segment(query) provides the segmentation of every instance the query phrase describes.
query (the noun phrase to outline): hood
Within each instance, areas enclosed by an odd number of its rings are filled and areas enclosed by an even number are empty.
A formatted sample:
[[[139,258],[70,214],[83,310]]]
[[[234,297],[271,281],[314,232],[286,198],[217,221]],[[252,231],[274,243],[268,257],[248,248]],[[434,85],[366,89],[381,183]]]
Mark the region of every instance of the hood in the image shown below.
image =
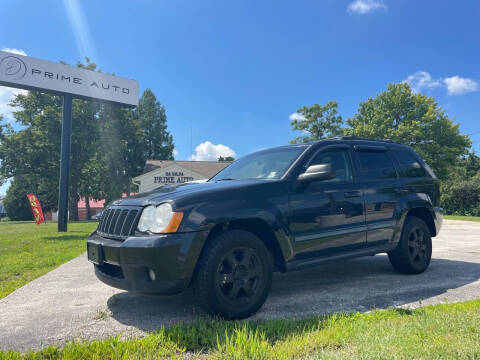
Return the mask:
[[[196,182],[186,183],[175,185],[167,185],[145,193],[140,193],[136,195],[120,199],[112,202],[113,205],[138,206],[155,205],[165,201],[181,199],[194,195],[205,194],[254,185],[268,182],[272,182],[272,180],[259,180],[254,179],[250,180],[226,180],[214,182],[210,181],[200,183]]]

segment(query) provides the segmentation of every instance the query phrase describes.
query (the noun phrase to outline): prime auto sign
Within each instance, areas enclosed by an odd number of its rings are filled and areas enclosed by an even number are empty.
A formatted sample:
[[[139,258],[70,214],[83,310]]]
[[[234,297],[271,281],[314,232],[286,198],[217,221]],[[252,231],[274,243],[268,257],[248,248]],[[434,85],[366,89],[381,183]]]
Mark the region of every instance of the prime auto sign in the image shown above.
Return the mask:
[[[47,91],[55,93],[69,93],[75,96],[90,99],[97,99],[130,105],[138,106],[138,98],[139,86],[136,80],[123,78],[62,64],[11,53],[0,51],[0,85],[26,89],[27,90]]]

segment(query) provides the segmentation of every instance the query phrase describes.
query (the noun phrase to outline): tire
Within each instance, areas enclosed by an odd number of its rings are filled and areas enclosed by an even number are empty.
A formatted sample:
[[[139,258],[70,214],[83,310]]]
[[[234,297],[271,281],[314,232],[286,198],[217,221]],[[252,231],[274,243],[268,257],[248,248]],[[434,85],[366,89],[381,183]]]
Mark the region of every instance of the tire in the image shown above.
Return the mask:
[[[199,304],[207,313],[227,319],[242,319],[250,316],[259,310],[266,300],[271,287],[273,272],[273,260],[270,252],[259,238],[252,233],[242,230],[230,230],[219,235],[212,240],[204,250],[199,260],[193,280],[193,288],[195,296]]]
[[[425,222],[419,218],[415,217],[407,217],[404,224],[400,241],[395,249],[387,254],[394,269],[401,273],[408,274],[418,274],[424,272],[428,267],[431,259],[432,251],[432,243],[430,231]]]

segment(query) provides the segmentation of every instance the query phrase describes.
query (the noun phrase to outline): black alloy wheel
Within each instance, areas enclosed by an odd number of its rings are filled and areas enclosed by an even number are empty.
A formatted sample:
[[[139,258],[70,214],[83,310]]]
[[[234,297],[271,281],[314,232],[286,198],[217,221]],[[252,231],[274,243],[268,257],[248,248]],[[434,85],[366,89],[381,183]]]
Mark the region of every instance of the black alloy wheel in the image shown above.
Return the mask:
[[[394,269],[402,273],[409,274],[417,274],[426,270],[430,264],[432,252],[432,242],[429,228],[423,220],[419,218],[410,216],[406,218],[400,240],[396,248],[392,251],[388,253],[389,259]]]
[[[206,245],[198,262],[193,281],[193,289],[197,300],[203,309],[211,315],[216,315],[228,319],[242,319],[255,313],[264,303],[268,295],[271,286],[273,274],[273,257],[261,239],[252,233],[242,230],[229,230],[217,236]]]
[[[427,240],[423,231],[421,228],[416,226],[412,228],[408,236],[408,241],[409,255],[412,262],[417,263],[424,263],[427,259]]]
[[[262,266],[259,258],[254,249],[242,247],[238,247],[228,252],[221,260],[217,270],[216,282],[221,294],[227,302],[231,302],[233,305],[246,303],[255,295],[259,288],[259,284],[263,275],[264,277]]]

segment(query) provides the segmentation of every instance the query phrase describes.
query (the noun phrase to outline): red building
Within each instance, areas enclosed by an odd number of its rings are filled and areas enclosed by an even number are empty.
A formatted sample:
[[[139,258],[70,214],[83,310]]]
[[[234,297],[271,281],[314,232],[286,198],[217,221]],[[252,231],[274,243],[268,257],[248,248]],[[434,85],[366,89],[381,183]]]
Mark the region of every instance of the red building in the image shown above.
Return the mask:
[[[89,199],[90,211],[90,217],[95,215],[104,209],[105,200],[98,200]],[[87,220],[87,211],[85,198],[81,198],[78,202],[78,212],[79,220]],[[58,220],[58,211],[54,212],[48,212],[44,215],[46,220]],[[122,197],[126,197],[127,195],[123,193]],[[134,193],[130,194],[134,196]]]

